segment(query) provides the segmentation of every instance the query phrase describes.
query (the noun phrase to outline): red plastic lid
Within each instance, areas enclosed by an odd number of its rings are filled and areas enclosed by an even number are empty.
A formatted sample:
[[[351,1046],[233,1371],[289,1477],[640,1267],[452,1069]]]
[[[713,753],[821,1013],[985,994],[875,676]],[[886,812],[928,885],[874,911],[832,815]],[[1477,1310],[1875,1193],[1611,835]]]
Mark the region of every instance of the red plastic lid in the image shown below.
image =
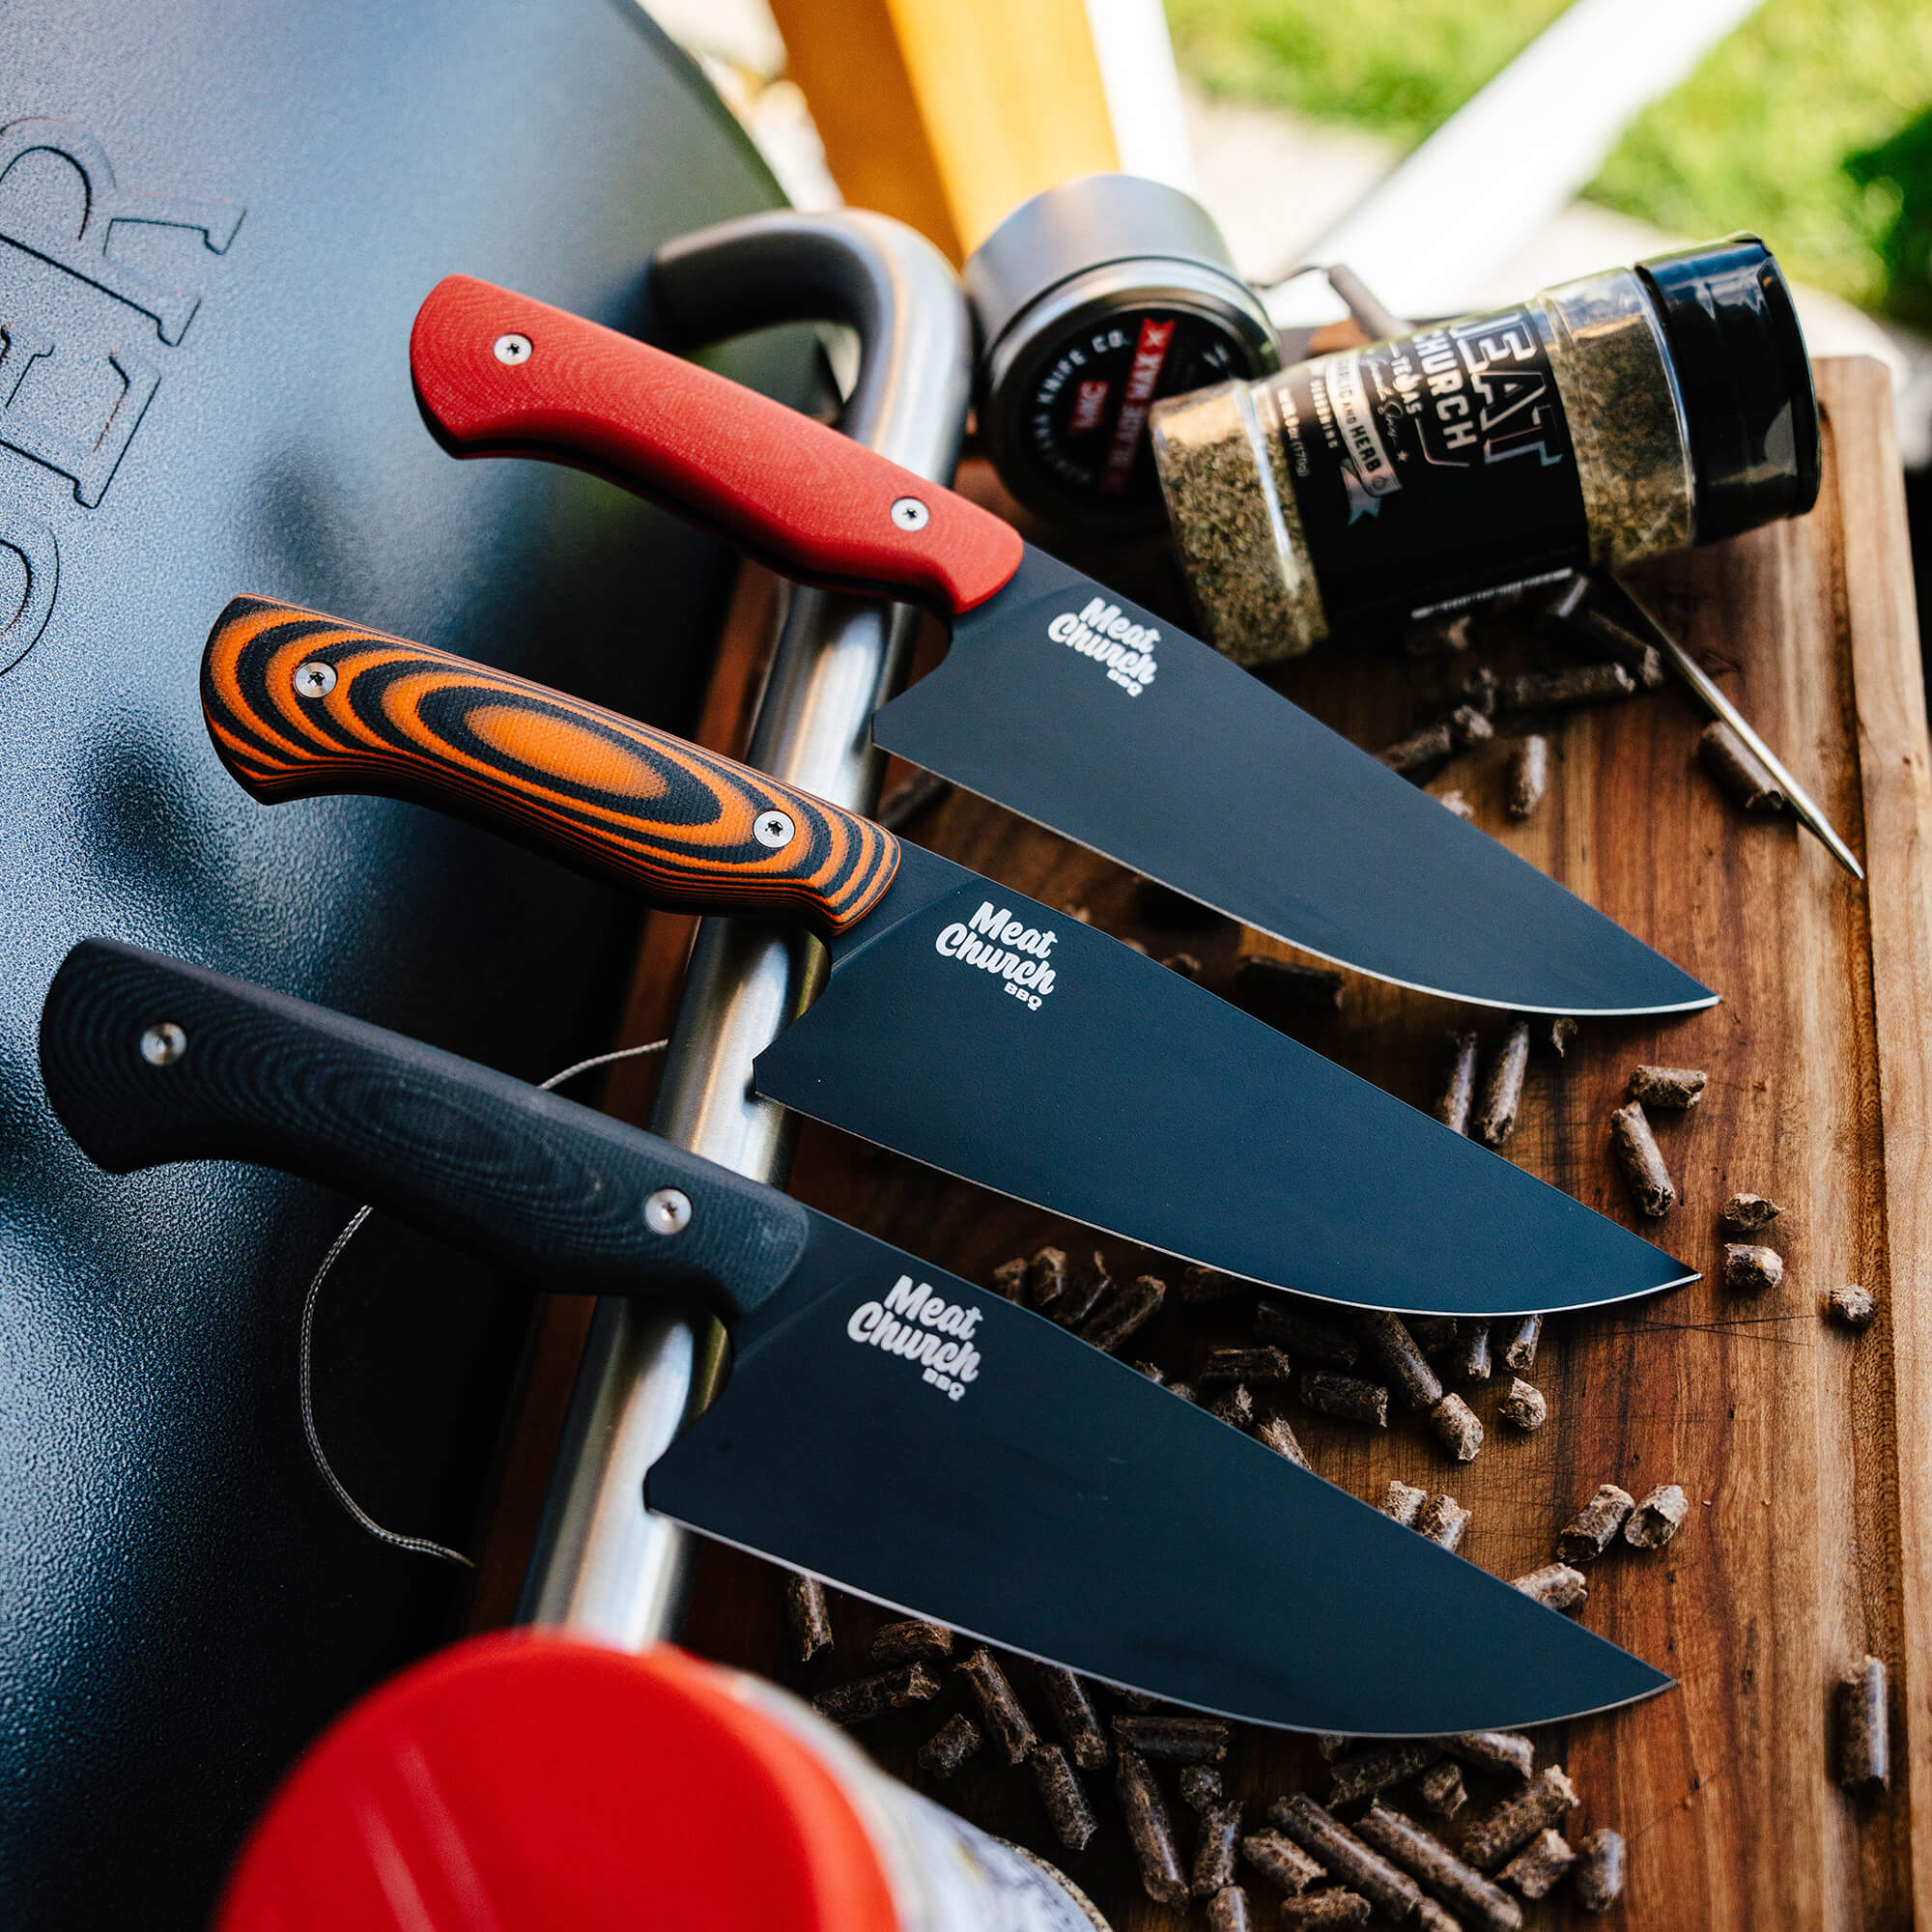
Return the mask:
[[[731,1695],[724,1673],[666,1645],[640,1658],[549,1634],[509,1633],[471,1639],[407,1671],[353,1706],[296,1767],[245,1846],[217,1920],[217,1932],[588,1932],[692,1927],[742,1932],[898,1932],[884,1870],[858,1814],[832,1775],[792,1733]]]

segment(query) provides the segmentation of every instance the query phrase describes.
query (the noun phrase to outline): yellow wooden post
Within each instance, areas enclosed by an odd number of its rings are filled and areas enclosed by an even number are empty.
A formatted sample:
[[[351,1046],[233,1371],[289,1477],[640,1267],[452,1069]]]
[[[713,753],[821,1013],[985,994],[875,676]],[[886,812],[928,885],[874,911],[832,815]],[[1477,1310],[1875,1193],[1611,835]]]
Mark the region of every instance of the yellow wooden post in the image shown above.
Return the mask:
[[[789,72],[806,96],[825,146],[829,168],[848,203],[891,213],[920,229],[958,262],[1013,208],[1029,196],[1072,177],[1120,166],[1085,0],[771,0],[787,49]]]

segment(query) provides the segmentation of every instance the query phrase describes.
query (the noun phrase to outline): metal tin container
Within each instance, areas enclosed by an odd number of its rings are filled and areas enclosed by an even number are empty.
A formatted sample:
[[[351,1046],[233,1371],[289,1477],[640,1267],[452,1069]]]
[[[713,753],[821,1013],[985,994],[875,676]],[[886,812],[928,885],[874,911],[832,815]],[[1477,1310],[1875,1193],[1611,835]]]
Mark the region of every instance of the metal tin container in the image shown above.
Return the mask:
[[[1250,380],[1280,367],[1276,336],[1256,293],[1242,280],[1213,221],[1192,198],[1160,183],[1124,175],[1094,175],[1051,188],[1016,209],[969,259],[964,273],[979,335],[978,405],[980,436],[1003,481],[1027,506],[1055,521],[1121,527],[1159,526],[1160,497],[1145,433],[1150,411],[1159,398],[1232,380]]]
[[[1328,635],[1392,628],[1570,574],[1716,540],[1811,508],[1820,484],[1819,423],[1808,360],[1787,286],[1767,248],[1743,236],[1565,284],[1516,306],[1307,361],[1257,383],[1232,384],[1162,403],[1152,412],[1151,444],[1179,552],[1208,635],[1231,658],[1254,664],[1295,655]]]

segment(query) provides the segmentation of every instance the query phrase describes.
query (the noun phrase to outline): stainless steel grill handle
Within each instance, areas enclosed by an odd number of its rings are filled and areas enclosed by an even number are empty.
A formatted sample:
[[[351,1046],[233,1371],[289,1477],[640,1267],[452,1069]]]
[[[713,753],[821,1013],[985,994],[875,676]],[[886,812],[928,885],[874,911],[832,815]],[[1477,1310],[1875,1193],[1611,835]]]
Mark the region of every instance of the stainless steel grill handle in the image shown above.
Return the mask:
[[[849,212],[816,215],[782,213],[746,217],[666,245],[652,262],[650,288],[655,339],[682,347],[782,321],[811,319],[844,324],[859,340],[859,371],[840,421],[845,432],[920,474],[947,483],[956,463],[971,390],[973,336],[963,295],[947,261],[916,232],[879,215]],[[684,1422],[710,1399],[722,1362],[722,1331],[614,1298],[600,1303],[587,1342],[518,1615],[635,1648],[673,1632],[681,1615],[688,1572],[687,1533],[643,1510],[642,1477]],[[655,1131],[739,1173],[782,1185],[794,1146],[791,1116],[751,1094],[753,1059],[820,990],[824,957],[809,939],[739,921],[708,918],[699,924],[651,1123]],[[792,594],[752,735],[749,762],[838,804],[868,811],[876,803],[883,760],[870,744],[869,716],[901,677],[919,614],[914,610],[800,588]]]

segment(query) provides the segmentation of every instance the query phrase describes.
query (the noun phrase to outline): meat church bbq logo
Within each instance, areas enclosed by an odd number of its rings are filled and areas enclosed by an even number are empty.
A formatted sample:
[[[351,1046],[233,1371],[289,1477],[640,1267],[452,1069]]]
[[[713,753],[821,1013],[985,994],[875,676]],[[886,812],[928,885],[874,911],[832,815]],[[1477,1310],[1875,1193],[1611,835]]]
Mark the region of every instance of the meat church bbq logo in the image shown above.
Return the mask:
[[[1047,638],[1103,665],[1108,680],[1135,697],[1153,680],[1157,668],[1153,649],[1161,635],[1156,627],[1135,623],[1117,606],[1095,596],[1078,613],[1068,611],[1056,615],[1047,626]]]
[[[1006,908],[997,908],[984,900],[969,921],[955,921],[946,925],[935,938],[935,949],[942,957],[955,960],[1000,979],[1007,992],[1036,1012],[1052,990],[1057,974],[1048,959],[1059,935],[1053,930],[1028,926]]]
[[[865,1301],[849,1316],[845,1332],[854,1343],[875,1348],[922,1366],[923,1379],[955,1402],[962,1398],[967,1384],[977,1379],[981,1357],[971,1342],[983,1311],[944,1300],[929,1286],[903,1273],[883,1298]]]

